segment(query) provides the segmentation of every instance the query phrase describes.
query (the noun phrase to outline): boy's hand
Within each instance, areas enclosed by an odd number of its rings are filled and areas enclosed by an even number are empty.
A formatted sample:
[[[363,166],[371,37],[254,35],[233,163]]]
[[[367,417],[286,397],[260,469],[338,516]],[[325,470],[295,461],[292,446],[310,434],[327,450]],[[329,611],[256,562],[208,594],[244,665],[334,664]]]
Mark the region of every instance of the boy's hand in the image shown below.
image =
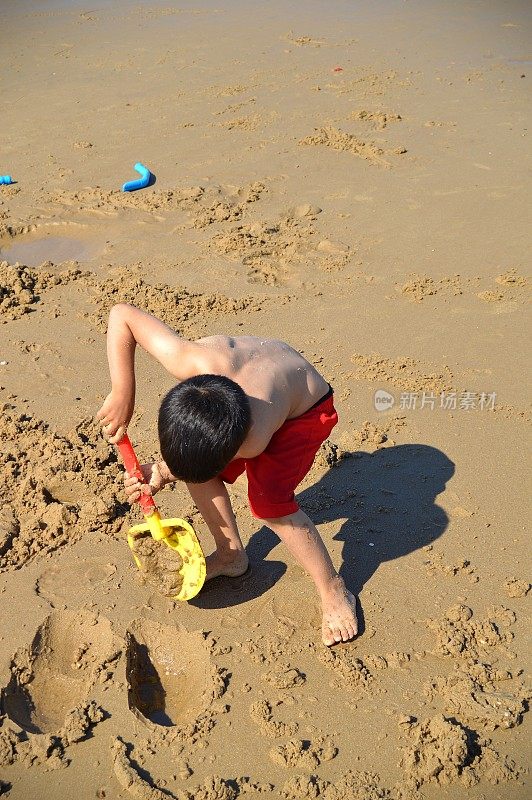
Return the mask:
[[[121,395],[117,392],[111,391],[105,400],[102,406],[97,413],[97,417],[101,422],[104,433],[110,443],[115,444],[120,441],[126,432],[129,423],[132,417],[134,408],[134,402],[129,395]]]
[[[124,483],[128,502],[132,504],[140,498],[141,493],[145,494],[154,495],[168,483],[171,481],[167,466],[160,462],[151,462],[141,466],[141,471],[146,483],[141,483],[135,476],[130,476],[128,472],[125,472]]]

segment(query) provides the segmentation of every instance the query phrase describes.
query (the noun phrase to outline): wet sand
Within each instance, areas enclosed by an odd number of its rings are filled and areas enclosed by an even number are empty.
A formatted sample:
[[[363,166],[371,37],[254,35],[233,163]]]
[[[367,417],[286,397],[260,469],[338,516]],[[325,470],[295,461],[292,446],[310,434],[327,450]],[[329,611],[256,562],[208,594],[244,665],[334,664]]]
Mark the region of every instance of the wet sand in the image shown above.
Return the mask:
[[[1,174],[11,174],[17,183],[0,187],[0,610],[2,617],[0,787],[10,797],[212,800],[239,798],[413,799],[525,800],[530,794],[528,701],[530,562],[527,530],[530,409],[527,391],[530,282],[527,237],[531,12],[526,3],[452,2],[282,3],[19,3],[9,1],[0,10],[3,73]],[[234,506],[253,569],[239,580],[217,579],[189,604],[166,599],[134,566],[125,533],[142,515],[123,503],[120,463],[92,419],[108,390],[104,333],[109,308],[124,300],[148,309],[189,339],[218,332],[279,337],[303,352],[334,386],[340,422],[301,488],[300,504],[316,522],[350,589],[360,595],[360,637],[329,651],[319,641],[319,606],[309,580],[271,533],[250,517],[243,480],[233,486]],[[157,455],[156,413],[171,378],[139,352],[137,409],[129,432],[143,461]],[[213,545],[183,486],[160,494],[162,516],[190,518],[208,554]],[[155,174],[155,184],[134,194],[120,192],[139,159]]]

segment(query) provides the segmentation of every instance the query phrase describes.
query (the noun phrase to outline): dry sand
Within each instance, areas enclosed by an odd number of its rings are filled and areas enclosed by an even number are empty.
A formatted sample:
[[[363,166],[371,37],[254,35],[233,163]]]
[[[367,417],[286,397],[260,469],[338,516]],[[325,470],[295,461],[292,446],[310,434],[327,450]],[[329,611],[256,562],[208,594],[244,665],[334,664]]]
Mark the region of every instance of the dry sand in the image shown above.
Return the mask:
[[[527,267],[528,156],[531,12],[526,2],[366,2],[244,3],[6,2],[0,8],[2,39],[2,174],[11,173],[18,183],[0,187],[0,565],[1,661],[0,791],[14,800],[69,800],[306,798],[523,800],[530,796],[526,628],[531,593],[526,498],[530,412],[527,399],[529,273]],[[285,338],[319,367],[335,387],[341,421],[301,489],[301,504],[315,520],[350,588],[360,594],[361,634],[355,642],[328,650],[319,643],[319,606],[309,581],[273,535],[250,518],[243,481],[234,486],[235,507],[254,571],[238,580],[217,579],[188,605],[165,599],[135,569],[124,533],[141,515],[123,503],[119,462],[91,419],[108,390],[104,331],[109,307],[125,299],[157,314],[188,338],[221,331]],[[138,404],[130,433],[144,460],[156,454],[155,416],[170,379],[139,353]],[[205,527],[182,488],[160,495],[164,516],[189,516],[209,553]],[[154,186],[130,195],[119,191],[139,159],[157,176]],[[373,406],[376,389],[393,395],[394,405]]]

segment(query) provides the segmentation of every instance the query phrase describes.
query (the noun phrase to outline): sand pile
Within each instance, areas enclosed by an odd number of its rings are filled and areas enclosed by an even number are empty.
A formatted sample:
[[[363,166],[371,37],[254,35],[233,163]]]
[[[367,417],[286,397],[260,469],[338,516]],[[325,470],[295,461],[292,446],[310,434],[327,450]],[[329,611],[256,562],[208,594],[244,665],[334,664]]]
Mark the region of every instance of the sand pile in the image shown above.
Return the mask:
[[[129,268],[112,269],[110,277],[98,282],[95,297],[97,311],[89,317],[99,329],[105,329],[109,311],[114,304],[121,302],[129,302],[157,316],[180,334],[188,338],[199,338],[218,316],[244,311],[249,313],[260,310],[267,301],[253,296],[244,297],[237,299],[227,297],[219,293],[203,294],[182,288],[159,284],[151,284],[138,274],[138,268]]]
[[[287,800],[310,800],[314,798],[324,798],[324,800],[341,800],[348,797],[354,800],[383,800],[394,797],[394,793],[382,786],[379,776],[373,773],[349,771],[335,782],[328,781],[313,775],[298,775],[291,778],[283,785],[281,792],[281,797]]]
[[[465,286],[470,282],[463,279],[461,275],[446,276],[436,281],[432,276],[413,273],[405,283],[397,287],[401,294],[414,302],[422,302],[425,298],[442,294],[447,298],[459,296],[463,294]]]
[[[440,786],[447,786],[457,781],[466,787],[476,786],[482,778],[495,785],[519,779],[520,773],[512,759],[498,754],[487,740],[481,739],[473,732],[454,721],[443,716],[435,716],[421,723],[415,723],[410,728],[409,733],[412,743],[405,751],[401,764],[412,787],[418,789],[426,783],[435,783]]]
[[[422,391],[439,393],[451,390],[453,378],[452,372],[448,366],[438,371],[432,372],[427,372],[416,359],[408,358],[390,359],[378,354],[366,355],[357,353],[352,355],[352,361],[358,366],[354,376],[358,380],[364,380],[374,382],[384,382],[401,389],[407,390],[411,392]]]
[[[152,538],[151,534],[135,537],[132,549],[140,564],[140,568],[144,579],[152,584],[162,594],[167,597],[172,597],[178,594],[181,588],[183,580],[179,572],[183,565],[180,555],[163,541],[157,541]]]
[[[503,682],[513,680],[514,676],[511,672],[498,670],[479,661],[469,665],[455,664],[453,673],[445,678],[437,678],[424,689],[430,701],[437,698],[443,701],[444,710],[456,718],[466,720],[471,726],[488,731],[511,728],[521,723],[530,694],[522,685],[505,692]]]
[[[290,215],[276,222],[260,222],[238,225],[228,232],[215,235],[212,240],[212,247],[218,252],[242,263],[246,268],[249,282],[276,285],[286,280],[287,265],[298,263],[303,251],[309,247],[309,243],[314,230],[310,221],[313,217],[312,209],[309,205],[310,212],[300,217]]]
[[[104,711],[93,701],[73,708],[66,714],[64,724],[56,734],[29,734],[23,731],[16,725],[12,725],[8,722],[3,724],[0,730],[0,765],[4,767],[19,764],[27,768],[35,766],[43,768],[46,772],[66,767],[70,764],[70,759],[67,753],[67,748],[71,745],[84,739],[89,736],[93,727],[104,719]]]
[[[392,112],[378,111],[370,111],[363,109],[351,113],[350,118],[354,120],[358,120],[371,123],[376,130],[383,130],[387,128],[390,123],[401,121],[402,117],[398,114]]]
[[[235,187],[205,186],[178,187],[165,190],[153,190],[148,193],[139,192],[125,193],[118,190],[106,190],[99,187],[90,187],[77,191],[58,190],[48,194],[47,199],[50,203],[72,209],[79,213],[87,212],[107,216],[115,216],[119,212],[133,210],[158,214],[179,211],[184,212],[188,215],[192,228],[202,228],[214,223],[237,220],[241,218],[249,205],[257,201],[265,189],[263,182],[255,181],[248,185]]]
[[[53,431],[45,422],[33,419],[28,413],[21,413],[13,405],[5,403],[0,427],[0,467],[3,477],[0,492],[2,511],[0,518],[0,571],[19,569],[39,553],[49,553],[66,544],[75,541],[81,536],[100,529],[103,524],[109,532],[116,532],[121,526],[127,508],[120,498],[119,471],[116,454],[101,437],[98,426],[91,420],[83,420],[68,437],[61,436]]]
[[[228,781],[216,776],[209,777],[192,791],[178,790],[170,794],[164,789],[159,788],[153,781],[147,780],[135,766],[131,757],[132,747],[125,744],[121,739],[117,737],[112,747],[113,769],[119,784],[133,796],[145,800],[168,800],[169,796],[173,800],[234,800],[239,794],[239,787],[235,788],[236,781]],[[247,783],[249,779],[242,779],[240,785],[246,790],[249,785],[253,792],[255,785]]]
[[[440,621],[429,621],[429,626],[436,635],[435,653],[453,658],[453,671],[449,676],[436,678],[425,686],[425,693],[430,701],[440,703],[446,713],[417,723],[413,717],[405,717],[398,722],[407,729],[411,744],[405,750],[401,764],[412,787],[418,790],[424,783],[434,783],[444,786],[457,781],[466,786],[474,786],[483,779],[495,785],[520,779],[521,771],[512,759],[498,753],[492,741],[479,733],[511,728],[520,724],[530,696],[530,691],[521,683],[516,682],[517,675],[490,665],[494,658],[493,650],[512,640],[513,636],[509,629],[515,622],[515,614],[504,607],[493,608],[485,619],[475,620],[472,610],[466,606],[458,605],[449,609]],[[509,685],[505,690],[498,687],[505,682]]]
[[[258,283],[274,286],[293,281],[293,272],[301,265],[311,265],[324,272],[333,271],[345,266],[349,261],[351,256],[350,247],[344,243],[320,237],[316,222],[318,216],[323,210],[313,203],[301,203],[286,210],[274,221],[259,220],[234,226],[228,230],[214,235],[208,245],[209,250],[227,257],[232,261],[237,261],[247,268],[247,280],[251,283]]]
[[[270,749],[269,754],[272,761],[285,767],[292,767],[306,771],[311,772],[323,762],[330,761],[338,754],[338,749],[331,741],[314,742],[298,739],[290,739],[286,743],[277,746]]]
[[[0,264],[0,323],[16,319],[33,310],[34,305],[41,299],[41,293],[54,286],[66,285],[72,281],[90,278],[90,273],[82,270],[77,266],[54,273],[46,269],[32,269],[23,265],[12,265],[3,260]]]
[[[441,620],[429,620],[429,626],[434,632],[436,636],[436,645],[433,651],[438,654],[457,658],[461,657],[467,661],[474,661],[490,652],[491,648],[503,646],[513,640],[514,636],[511,629],[516,620],[515,612],[502,606],[492,608],[484,619],[478,620],[473,618],[473,610],[467,606],[459,604],[450,608],[445,614]]]
[[[300,140],[299,144],[307,146],[318,146],[322,145],[337,151],[347,152],[357,156],[367,161],[371,164],[387,168],[391,166],[390,162],[384,157],[393,154],[406,154],[406,148],[397,148],[392,151],[385,150],[374,142],[363,140],[354,135],[331,126],[316,129],[316,132]]]
[[[298,732],[298,725],[295,723],[288,724],[273,718],[272,704],[266,700],[260,700],[251,704],[249,708],[249,714],[251,719],[259,728],[261,735],[270,738],[276,738],[292,736]]]

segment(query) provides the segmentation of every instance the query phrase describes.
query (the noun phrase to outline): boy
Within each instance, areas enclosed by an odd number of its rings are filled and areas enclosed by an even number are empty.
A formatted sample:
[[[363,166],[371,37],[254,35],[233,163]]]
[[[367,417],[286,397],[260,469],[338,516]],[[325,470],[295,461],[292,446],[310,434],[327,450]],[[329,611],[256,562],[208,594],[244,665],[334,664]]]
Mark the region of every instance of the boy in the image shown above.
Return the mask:
[[[125,482],[129,502],[137,500],[142,490],[154,494],[170,481],[183,480],[216,542],[216,551],[207,557],[207,580],[220,575],[236,577],[248,569],[248,560],[224,483],[233,483],[245,469],[248,479],[248,493],[252,514],[275,532],[303,568],[309,573],[320,595],[323,616],[322,637],[325,646],[352,639],[357,632],[354,596],[346,588],[335,568],[315,526],[294,500],[294,491],[312,465],[317,450],[337,422],[331,388],[313,366],[285,342],[248,337],[211,336],[191,342],[181,338],[160,320],[130,305],[121,303],[111,308],[107,336],[107,350],[112,388],[97,415],[109,440],[115,444],[122,437],[132,417],[135,398],[134,354],[137,343],[152,355],[180,382],[162,400],[158,423],[162,461],[142,466],[148,486],[127,475]]]

